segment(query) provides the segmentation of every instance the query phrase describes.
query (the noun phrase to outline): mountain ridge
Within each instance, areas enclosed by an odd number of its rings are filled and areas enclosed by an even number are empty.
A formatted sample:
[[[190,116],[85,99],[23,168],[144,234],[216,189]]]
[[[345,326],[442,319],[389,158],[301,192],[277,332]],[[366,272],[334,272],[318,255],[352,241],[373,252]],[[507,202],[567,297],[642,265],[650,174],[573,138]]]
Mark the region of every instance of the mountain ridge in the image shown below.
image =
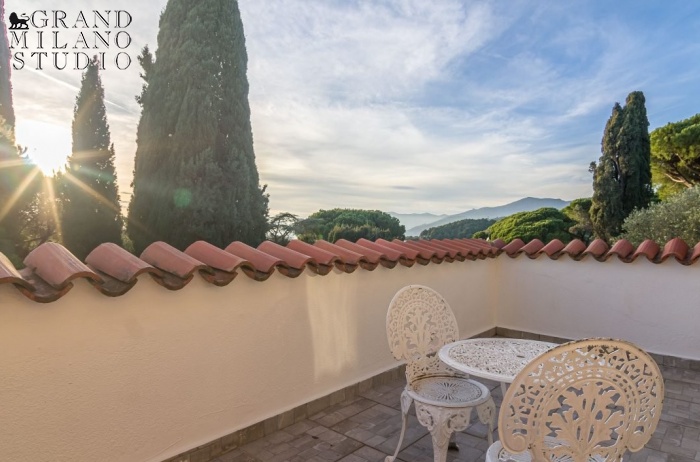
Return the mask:
[[[429,222],[414,226],[410,228],[407,226],[406,236],[419,236],[423,230],[465,219],[490,218],[502,218],[520,212],[530,211],[545,207],[552,207],[560,210],[568,205],[571,202],[556,198],[545,198],[525,197],[510,203],[499,206],[477,208],[456,214],[445,216],[433,222]]]

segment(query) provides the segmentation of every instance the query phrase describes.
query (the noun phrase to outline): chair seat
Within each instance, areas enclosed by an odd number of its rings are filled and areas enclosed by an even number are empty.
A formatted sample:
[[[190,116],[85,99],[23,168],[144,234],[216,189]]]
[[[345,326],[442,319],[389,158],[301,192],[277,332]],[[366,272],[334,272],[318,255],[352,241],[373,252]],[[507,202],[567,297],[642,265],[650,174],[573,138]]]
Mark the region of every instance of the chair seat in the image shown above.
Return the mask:
[[[489,448],[487,452],[485,462],[531,462],[532,458],[529,452],[527,451],[517,454],[510,453],[504,449],[500,441],[495,441]],[[588,458],[588,462],[605,462],[605,458],[594,456]],[[553,446],[555,445],[557,440],[553,438],[545,438],[546,444]]]
[[[476,406],[485,402],[489,399],[490,394],[487,388],[482,384],[473,380],[459,377],[441,376],[430,376],[415,380],[410,384],[406,388],[408,394],[415,400],[423,403],[446,407],[467,407]]]

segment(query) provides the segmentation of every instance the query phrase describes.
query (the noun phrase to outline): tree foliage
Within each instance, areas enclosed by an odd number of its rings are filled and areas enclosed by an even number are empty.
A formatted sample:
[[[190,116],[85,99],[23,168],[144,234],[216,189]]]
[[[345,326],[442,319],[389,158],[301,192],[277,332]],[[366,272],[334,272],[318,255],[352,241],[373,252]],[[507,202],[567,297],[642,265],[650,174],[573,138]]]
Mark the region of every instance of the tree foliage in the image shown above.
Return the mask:
[[[232,0],[169,0],[161,18],[155,59],[146,48],[139,59],[143,67],[144,86],[138,100],[143,109],[138,128],[132,199],[129,208],[128,233],[138,253],[155,240],[163,240],[180,249],[199,239],[223,247],[238,239],[254,246],[264,239],[267,229],[268,197],[260,186],[255,160],[248,99],[247,62],[244,34],[237,2]]]
[[[401,225],[398,219],[384,212],[376,210],[348,209],[321,210],[313,214],[306,219],[299,222],[297,236],[301,240],[308,242],[313,242],[318,239],[322,239],[332,242],[342,238],[354,242],[362,238],[373,240],[380,238],[389,240],[405,238],[405,227]]]
[[[658,192],[661,199],[665,199],[670,196],[700,184],[700,113],[689,118],[675,123],[670,123],[651,132],[650,136],[651,142],[651,152],[652,172],[654,183],[659,187]]]
[[[646,113],[644,93],[637,91],[629,94],[624,109],[617,102],[613,108],[612,113],[606,125],[602,143],[602,155],[597,163],[592,163],[590,168],[593,175],[593,193],[591,209],[591,219],[595,235],[609,242],[621,232],[623,220],[635,209],[647,207],[654,196],[651,181],[649,124]]]
[[[501,239],[507,242],[519,238],[526,242],[537,238],[546,243],[556,238],[567,244],[573,237],[568,230],[576,223],[565,214],[555,208],[541,208],[534,211],[520,212],[499,220],[484,231],[476,233],[473,237],[482,238],[487,238],[491,240]]]
[[[465,219],[439,226],[430,228],[423,230],[420,234],[420,239],[443,239],[466,238],[470,238],[477,232],[485,230],[496,222],[496,219],[480,218],[482,219]]]
[[[625,221],[623,226],[625,233],[621,236],[637,246],[646,239],[651,239],[662,245],[673,238],[680,237],[687,243],[691,245],[700,241],[700,186],[695,186],[669,198],[664,201],[653,204],[647,209],[634,211]]]
[[[579,239],[586,243],[590,243],[593,239],[594,236],[593,227],[590,216],[590,210],[592,203],[591,198],[581,198],[571,201],[569,205],[562,209],[562,212],[576,223],[568,230],[571,234],[573,238]]]
[[[298,226],[299,220],[297,215],[287,212],[282,212],[271,218],[268,226],[267,239],[280,245],[286,245],[294,236]]]
[[[43,176],[38,168],[29,163],[22,149],[15,143],[15,117],[12,98],[10,53],[5,22],[4,0],[0,0],[0,253],[4,254],[16,266],[21,267],[23,259],[33,246],[31,231],[27,224],[35,223],[35,197],[42,183]]]
[[[102,243],[109,242],[121,244],[122,221],[114,162],[115,154],[107,121],[104,99],[104,91],[98,71],[100,64],[96,57],[91,60],[83,76],[80,90],[76,100],[72,130],[72,153],[67,162],[65,173],[59,176],[59,188],[61,192],[62,206],[61,221],[64,245],[79,258],[83,259],[96,247]]]

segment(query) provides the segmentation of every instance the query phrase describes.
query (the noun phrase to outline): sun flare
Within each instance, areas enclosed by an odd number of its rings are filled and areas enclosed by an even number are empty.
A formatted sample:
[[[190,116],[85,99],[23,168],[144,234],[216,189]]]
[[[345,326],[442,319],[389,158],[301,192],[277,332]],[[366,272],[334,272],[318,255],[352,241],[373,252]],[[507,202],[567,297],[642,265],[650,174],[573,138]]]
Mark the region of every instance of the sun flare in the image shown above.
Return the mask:
[[[71,151],[71,131],[70,126],[58,125],[41,121],[31,120],[18,120],[16,124],[16,139],[18,144],[27,149],[26,153],[31,161],[37,165],[46,176],[52,176],[55,172],[62,170]]]

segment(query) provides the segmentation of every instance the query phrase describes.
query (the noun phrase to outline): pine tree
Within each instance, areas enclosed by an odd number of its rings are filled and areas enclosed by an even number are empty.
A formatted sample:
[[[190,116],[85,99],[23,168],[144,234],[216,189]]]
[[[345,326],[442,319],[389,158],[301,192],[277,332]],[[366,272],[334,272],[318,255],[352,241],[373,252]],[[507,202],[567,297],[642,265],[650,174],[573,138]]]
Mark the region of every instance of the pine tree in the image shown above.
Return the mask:
[[[63,199],[62,218],[63,239],[67,248],[82,260],[96,247],[101,243],[110,242],[121,244],[122,220],[119,205],[119,198],[114,163],[115,151],[111,142],[104,101],[104,91],[98,71],[100,64],[95,56],[83,75],[80,91],[76,99],[72,129],[72,153],[68,160],[65,172],[59,181]]]
[[[613,108],[612,114],[606,125],[602,143],[602,154],[597,165],[593,162],[590,167],[593,174],[593,194],[590,212],[595,235],[609,242],[621,233],[623,220],[634,210],[646,208],[653,197],[651,182],[649,133],[643,92],[636,91],[629,94],[624,109],[617,102]]]
[[[255,245],[264,239],[267,226],[267,197],[260,186],[254,155],[248,98],[247,55],[238,4],[235,0],[170,0],[161,17],[155,61],[146,49],[140,59],[144,69],[144,90],[138,99],[143,108],[138,130],[132,201],[129,208],[128,232],[137,253],[158,239],[182,249],[198,239],[223,247],[236,239]]]

